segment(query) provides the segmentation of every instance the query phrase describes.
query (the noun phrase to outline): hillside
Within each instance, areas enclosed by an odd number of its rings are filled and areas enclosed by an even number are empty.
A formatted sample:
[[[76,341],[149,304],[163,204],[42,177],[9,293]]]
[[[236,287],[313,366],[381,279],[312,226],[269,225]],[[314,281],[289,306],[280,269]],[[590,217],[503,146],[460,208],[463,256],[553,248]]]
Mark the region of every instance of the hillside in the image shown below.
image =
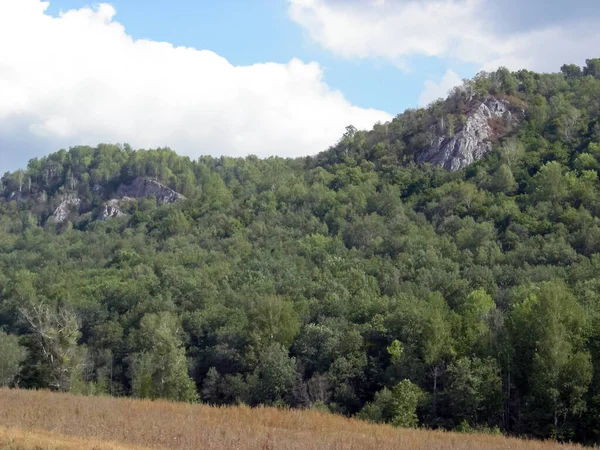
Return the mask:
[[[339,142],[317,156],[296,159],[203,157],[193,161],[167,149],[135,150],[127,145],[79,146],[30,161],[26,169],[3,175],[0,185],[0,385],[81,393],[231,405],[240,404],[315,408],[376,423],[450,430],[497,430],[511,435],[600,443],[600,58],[583,67],[565,66],[556,74],[500,71],[481,74],[425,109],[409,110],[367,132],[349,126]]]
[[[78,397],[69,395],[38,392],[10,391],[0,389],[0,400],[3,406],[0,416],[0,450],[68,450],[105,449],[142,450],[151,448],[181,450],[262,450],[266,449],[299,450],[338,449],[404,449],[409,450],[432,449],[446,450],[503,449],[554,450],[583,448],[578,446],[508,439],[502,436],[474,435],[412,430],[399,430],[389,426],[375,425],[315,411],[278,410],[273,408],[252,409],[245,407],[216,408],[198,405],[118,399]]]

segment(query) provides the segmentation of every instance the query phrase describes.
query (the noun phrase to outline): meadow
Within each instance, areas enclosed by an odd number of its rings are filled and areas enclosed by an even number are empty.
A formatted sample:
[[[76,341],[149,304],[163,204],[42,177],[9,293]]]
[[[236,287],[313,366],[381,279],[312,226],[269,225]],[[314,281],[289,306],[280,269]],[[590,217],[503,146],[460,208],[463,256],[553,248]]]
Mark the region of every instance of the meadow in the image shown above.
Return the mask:
[[[0,389],[0,450],[132,450],[155,449],[207,450],[211,449],[228,450],[240,449],[255,450],[387,449],[492,450],[546,450],[583,448],[579,446],[552,442],[528,441],[496,435],[468,434],[395,428],[390,426],[373,424],[317,411],[285,410],[272,408],[226,407],[211,407],[206,405],[101,397],[86,397],[48,392]]]

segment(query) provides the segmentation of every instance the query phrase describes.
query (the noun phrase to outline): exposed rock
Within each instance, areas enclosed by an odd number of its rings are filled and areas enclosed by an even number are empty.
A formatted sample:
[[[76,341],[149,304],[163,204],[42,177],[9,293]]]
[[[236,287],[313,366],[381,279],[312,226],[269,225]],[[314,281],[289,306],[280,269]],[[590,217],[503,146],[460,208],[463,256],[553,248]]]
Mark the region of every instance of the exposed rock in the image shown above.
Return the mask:
[[[123,203],[131,201],[135,201],[135,199],[128,197],[124,197],[120,199],[112,199],[108,201],[100,207],[98,214],[97,212],[96,220],[103,221],[113,218],[121,217],[127,214],[122,210]]]
[[[130,185],[121,185],[116,193],[122,198],[127,197],[139,198],[146,197],[155,196],[159,204],[173,203],[179,200],[186,199],[183,195],[154,180],[146,178],[136,178]]]
[[[482,158],[492,150],[492,139],[500,137],[498,130],[494,129],[490,123],[493,119],[501,119],[510,126],[518,120],[510,111],[510,105],[507,101],[490,98],[481,103],[472,113],[468,115],[463,127],[451,138],[437,136],[433,141],[428,149],[418,154],[416,158],[417,162],[428,162],[441,166],[450,171],[457,171]]]
[[[69,214],[73,208],[78,208],[82,200],[74,196],[69,196],[64,200],[60,204],[55,210],[52,216],[56,222],[61,223],[68,219]]]
[[[113,218],[120,217],[124,215],[124,214],[120,207],[120,201],[117,199],[111,199],[102,206],[97,220],[104,221]]]

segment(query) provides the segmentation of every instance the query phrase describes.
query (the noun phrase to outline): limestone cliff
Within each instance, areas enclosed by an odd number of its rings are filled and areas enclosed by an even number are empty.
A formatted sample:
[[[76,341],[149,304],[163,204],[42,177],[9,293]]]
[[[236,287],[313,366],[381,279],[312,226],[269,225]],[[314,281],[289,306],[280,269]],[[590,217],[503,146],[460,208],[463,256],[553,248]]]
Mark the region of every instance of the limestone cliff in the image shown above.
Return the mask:
[[[501,137],[506,130],[500,130],[493,126],[493,121],[498,120],[502,122],[502,128],[506,125],[511,126],[519,120],[511,111],[511,106],[508,101],[489,98],[482,102],[468,115],[462,128],[451,137],[441,136],[436,136],[431,143],[430,147],[416,155],[417,162],[428,162],[441,166],[450,171],[457,171],[481,159],[492,150],[492,140]]]

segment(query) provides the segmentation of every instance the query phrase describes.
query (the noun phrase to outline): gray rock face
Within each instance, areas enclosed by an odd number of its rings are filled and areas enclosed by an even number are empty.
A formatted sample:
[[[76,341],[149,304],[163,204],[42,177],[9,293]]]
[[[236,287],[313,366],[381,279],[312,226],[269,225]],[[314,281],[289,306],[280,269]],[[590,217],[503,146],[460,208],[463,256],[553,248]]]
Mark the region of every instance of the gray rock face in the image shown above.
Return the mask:
[[[173,203],[186,197],[154,180],[143,178],[137,178],[129,185],[121,185],[117,192],[118,196],[122,198],[127,197],[139,198],[146,197],[155,196],[159,204]]]
[[[62,223],[68,218],[70,211],[74,208],[78,208],[82,200],[74,196],[69,196],[64,200],[60,204],[55,210],[52,216],[56,222]]]
[[[469,114],[463,128],[451,138],[437,136],[433,141],[428,149],[418,154],[416,158],[417,162],[427,162],[441,166],[450,171],[457,171],[482,158],[492,150],[492,144],[491,139],[500,136],[495,135],[494,131],[489,122],[492,119],[501,118],[510,124],[515,123],[516,119],[509,109],[510,105],[507,101],[490,98],[481,103],[473,113]]]
[[[107,202],[101,207],[100,212],[98,216],[98,220],[105,221],[109,219],[123,216],[124,214],[120,207],[120,200],[116,199],[112,199]]]

